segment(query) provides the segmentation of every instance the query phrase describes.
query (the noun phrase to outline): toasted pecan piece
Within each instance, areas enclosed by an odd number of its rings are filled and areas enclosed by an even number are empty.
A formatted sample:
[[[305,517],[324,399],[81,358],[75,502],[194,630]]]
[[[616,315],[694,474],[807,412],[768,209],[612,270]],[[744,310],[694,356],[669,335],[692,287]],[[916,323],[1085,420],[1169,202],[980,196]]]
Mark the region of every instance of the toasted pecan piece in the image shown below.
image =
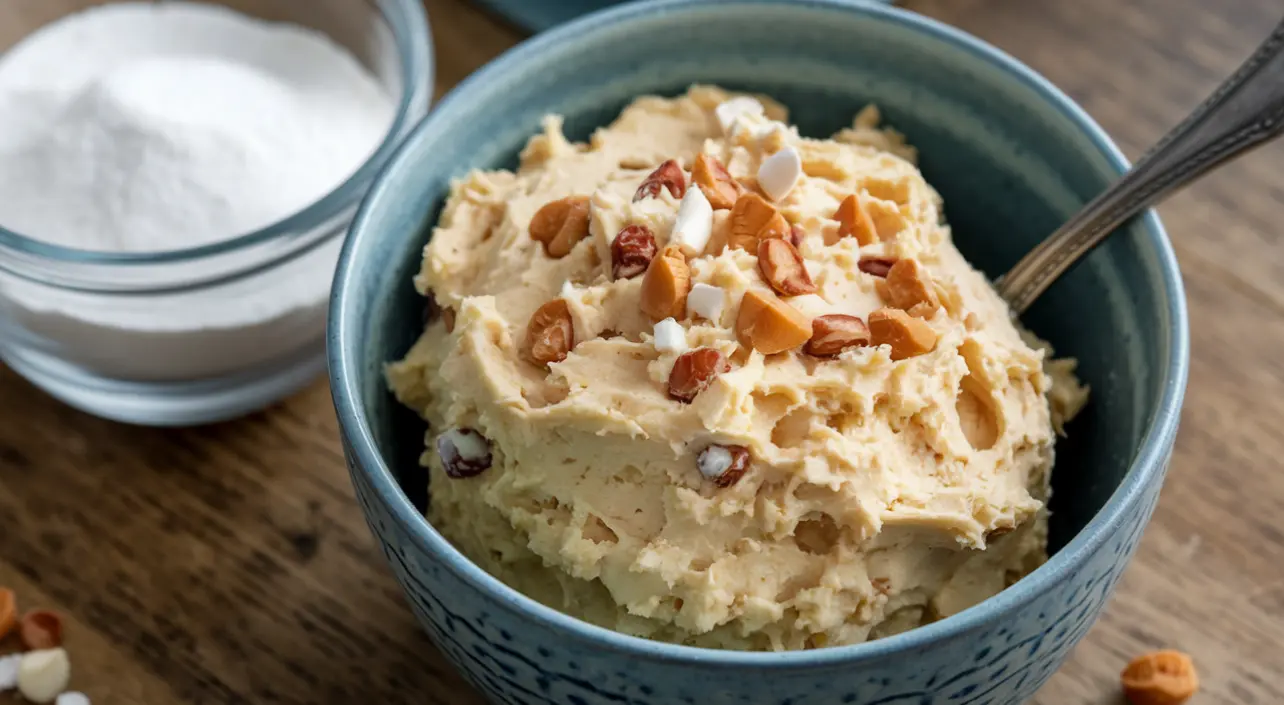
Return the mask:
[[[790,225],[775,207],[756,193],[745,193],[738,198],[731,211],[728,247],[743,249],[753,253],[757,251],[758,242],[765,239],[788,238],[790,234]]]
[[[715,156],[701,153],[696,159],[692,169],[692,180],[701,190],[714,210],[732,208],[740,195],[741,188],[724,166]]]
[[[642,282],[640,306],[643,312],[655,322],[671,317],[678,321],[685,317],[686,307],[686,298],[691,286],[690,273],[685,256],[677,247],[667,247],[651,261]]]
[[[1171,650],[1162,650],[1145,654],[1132,661],[1121,674],[1121,681],[1125,695],[1132,705],[1179,705],[1185,702],[1198,690],[1199,682],[1192,660],[1186,654]]]
[[[525,358],[536,365],[545,366],[551,363],[563,361],[575,344],[573,320],[569,307],[565,299],[557,298],[548,301],[535,311],[528,324],[523,352]]]
[[[825,314],[812,319],[812,335],[804,347],[804,352],[817,357],[831,357],[851,348],[869,345],[871,338],[869,329],[860,317],[844,314]]]
[[[868,323],[870,334],[870,344],[876,346],[885,344],[891,346],[891,359],[902,360],[927,353],[933,350],[938,338],[937,333],[923,320],[912,317],[904,311],[896,308],[881,308],[869,314]]]
[[[855,237],[861,246],[873,244],[880,241],[872,219],[856,194],[850,194],[841,202],[833,216],[839,223],[838,235],[840,239],[846,237]]]
[[[738,340],[744,345],[764,354],[775,354],[796,348],[808,341],[812,334],[811,321],[807,316],[770,293],[750,290],[744,293],[736,320],[735,329]]]
[[[577,243],[589,234],[589,198],[585,196],[570,196],[547,203],[538,210],[532,218],[528,230],[532,239],[542,243],[547,254],[555,258],[565,257]]]
[[[788,240],[772,238],[759,241],[757,251],[759,269],[764,279],[777,293],[787,296],[795,296],[815,293],[818,289],[812,280],[799,251]]]
[[[671,159],[664,162],[651,173],[647,177],[638,188],[633,198],[634,202],[650,197],[657,197],[662,189],[667,189],[674,198],[680,199],[684,196],[686,189],[685,175],[676,160]]]

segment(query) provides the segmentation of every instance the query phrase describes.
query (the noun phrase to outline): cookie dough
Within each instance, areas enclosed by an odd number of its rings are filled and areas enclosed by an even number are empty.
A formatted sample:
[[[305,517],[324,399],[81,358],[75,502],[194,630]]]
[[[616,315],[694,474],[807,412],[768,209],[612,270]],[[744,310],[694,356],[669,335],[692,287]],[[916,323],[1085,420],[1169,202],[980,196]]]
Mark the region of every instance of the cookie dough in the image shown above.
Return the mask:
[[[790,650],[862,642],[948,616],[992,596],[1045,560],[1047,499],[1056,432],[1087,400],[1068,360],[1052,360],[1048,348],[1013,325],[1006,305],[954,247],[938,196],[915,167],[915,152],[868,107],[831,139],[805,139],[787,124],[784,107],[764,96],[741,96],[697,85],[677,98],[640,97],[584,145],[567,141],[553,116],[523,150],[518,171],[474,171],[455,183],[414,283],[437,312],[407,356],[386,369],[392,391],[430,424],[422,461],[430,474],[430,522],[469,558],[519,591],[588,622],[651,639],[727,649]]]

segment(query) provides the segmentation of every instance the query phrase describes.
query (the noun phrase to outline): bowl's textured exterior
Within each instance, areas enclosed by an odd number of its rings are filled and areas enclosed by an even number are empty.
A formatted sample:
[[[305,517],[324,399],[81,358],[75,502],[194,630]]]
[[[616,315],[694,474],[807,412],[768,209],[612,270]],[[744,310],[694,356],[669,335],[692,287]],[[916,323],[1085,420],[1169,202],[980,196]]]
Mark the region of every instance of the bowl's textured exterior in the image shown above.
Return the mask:
[[[1061,446],[1054,480],[1052,560],[999,596],[944,621],[870,644],[782,654],[720,652],[645,641],[590,626],[517,595],[464,559],[422,518],[423,476],[416,463],[425,430],[385,392],[381,365],[402,355],[418,333],[422,305],[409,283],[452,178],[472,168],[508,166],[545,112],[563,113],[570,136],[582,139],[640,92],[678,93],[694,81],[769,91],[789,105],[804,134],[830,135],[869,100],[921,150],[921,168],[942,193],[959,247],[976,265],[995,276],[1126,167],[1122,157],[1094,123],[1059,92],[1011,59],[964,34],[899,10],[838,0],[664,0],[627,5],[577,20],[527,42],[468,79],[437,107],[385,171],[359,213],[337,274],[329,340],[332,387],[357,498],[416,614],[451,661],[495,703],[581,705],[832,705],[923,705],[937,703],[1017,704],[1031,695],[1053,672],[1095,619],[1127,564],[1156,501],[1174,439],[1187,368],[1187,322],[1178,266],[1153,212],[1133,223],[1057,284],[1023,320],[1065,354],[1077,356],[1094,397]]]

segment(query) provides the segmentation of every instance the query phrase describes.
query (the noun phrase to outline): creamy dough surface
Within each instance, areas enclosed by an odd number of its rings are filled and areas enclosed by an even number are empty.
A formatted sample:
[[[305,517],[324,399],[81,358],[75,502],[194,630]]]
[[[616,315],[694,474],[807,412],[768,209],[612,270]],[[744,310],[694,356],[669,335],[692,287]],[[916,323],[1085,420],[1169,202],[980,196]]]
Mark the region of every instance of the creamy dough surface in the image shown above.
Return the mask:
[[[734,649],[783,650],[852,643],[896,633],[962,610],[992,596],[1045,560],[1046,510],[1056,431],[1087,399],[1068,360],[1051,361],[1047,348],[1012,325],[1007,307],[953,246],[937,195],[914,166],[915,153],[868,108],[830,140],[804,139],[783,124],[785,109],[762,96],[765,115],[748,114],[725,131],[716,108],[732,95],[699,85],[678,98],[641,97],[586,144],[569,143],[554,116],[525,148],[518,171],[473,172],[455,184],[414,285],[446,310],[387,374],[393,391],[430,423],[423,462],[430,473],[430,522],[471,559],[516,589],[576,617],[630,634],[687,644]],[[737,310],[746,291],[770,292],[753,252],[729,247],[730,210],[715,209],[708,246],[688,260],[691,282],[716,286],[726,297],[716,321],[688,313],[679,321],[689,348],[710,347],[723,353],[729,366],[688,404],[670,397],[667,384],[678,352],[657,350],[653,322],[640,308],[643,277],[612,279],[612,241],[626,225],[646,225],[663,249],[682,201],[667,190],[634,201],[639,186],[659,164],[675,158],[687,173],[700,152],[717,157],[750,190],[764,158],[789,147],[800,154],[803,176],[774,206],[792,225],[817,293],[780,298],[807,318],[836,312],[865,318],[886,305],[877,276],[857,266],[862,257],[915,259],[932,280],[942,306],[918,316],[936,336],[931,352],[893,361],[889,345],[862,345],[825,359],[795,349],[768,356],[737,342]],[[563,257],[551,257],[527,228],[543,205],[571,195],[589,196],[588,234]],[[569,304],[575,344],[563,360],[541,367],[522,356],[528,321],[540,306],[559,297]],[[440,435],[463,427],[489,446],[490,466],[468,477],[448,477],[437,447]],[[748,470],[727,488],[701,474],[696,457],[713,443],[748,448]],[[878,235],[870,245],[841,235],[835,211],[850,194],[857,194]]]

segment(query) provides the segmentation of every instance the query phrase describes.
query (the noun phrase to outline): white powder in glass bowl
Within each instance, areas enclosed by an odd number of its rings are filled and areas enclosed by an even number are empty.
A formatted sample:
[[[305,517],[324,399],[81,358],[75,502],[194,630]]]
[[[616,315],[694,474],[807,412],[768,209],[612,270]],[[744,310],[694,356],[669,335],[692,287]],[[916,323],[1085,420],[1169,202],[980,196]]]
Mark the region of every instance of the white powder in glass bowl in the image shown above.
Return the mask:
[[[66,17],[30,35],[0,59],[0,227],[40,241],[82,250],[139,253],[179,250],[224,241],[271,224],[317,201],[354,173],[382,142],[394,119],[394,99],[350,54],[322,33],[294,25],[269,23],[211,4],[128,2],[100,6]],[[92,297],[15,280],[3,283],[7,314],[27,333],[56,342],[60,354],[107,376],[128,379],[190,379],[223,374],[274,359],[320,337],[339,237],[269,275],[212,289],[143,302],[124,297]],[[193,278],[201,277],[201,263],[190,263]]]

